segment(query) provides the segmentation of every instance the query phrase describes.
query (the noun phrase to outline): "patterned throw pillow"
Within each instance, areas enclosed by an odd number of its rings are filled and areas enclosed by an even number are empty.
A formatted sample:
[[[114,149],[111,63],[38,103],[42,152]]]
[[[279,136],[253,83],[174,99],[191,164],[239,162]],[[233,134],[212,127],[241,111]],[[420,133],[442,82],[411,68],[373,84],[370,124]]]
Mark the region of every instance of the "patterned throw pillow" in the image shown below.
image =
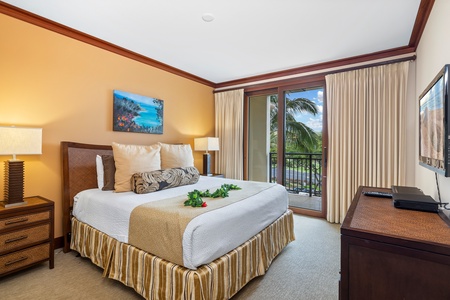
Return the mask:
[[[182,168],[173,168],[161,170],[147,172],[135,173],[131,178],[131,183],[132,189],[135,193],[140,194],[149,193],[169,188],[191,184],[198,182],[200,174],[198,170],[194,167],[184,167]]]

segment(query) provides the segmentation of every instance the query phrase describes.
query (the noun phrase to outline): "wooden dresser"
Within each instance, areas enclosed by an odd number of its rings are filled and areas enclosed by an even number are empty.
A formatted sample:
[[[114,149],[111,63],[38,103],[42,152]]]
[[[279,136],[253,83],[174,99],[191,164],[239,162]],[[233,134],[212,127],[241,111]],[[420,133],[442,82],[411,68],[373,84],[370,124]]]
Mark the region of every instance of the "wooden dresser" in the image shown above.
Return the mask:
[[[394,208],[392,199],[371,197],[365,196],[361,192],[372,190],[389,192],[389,189],[383,189],[367,187],[360,187],[357,192],[341,227],[341,264],[340,299],[435,299],[450,299],[450,227],[440,218],[438,214]]]
[[[51,270],[54,266],[54,203],[51,201],[42,197],[35,196],[25,198],[27,205],[16,206],[8,208],[0,205],[0,277],[26,268],[38,263],[49,261],[49,266]]]

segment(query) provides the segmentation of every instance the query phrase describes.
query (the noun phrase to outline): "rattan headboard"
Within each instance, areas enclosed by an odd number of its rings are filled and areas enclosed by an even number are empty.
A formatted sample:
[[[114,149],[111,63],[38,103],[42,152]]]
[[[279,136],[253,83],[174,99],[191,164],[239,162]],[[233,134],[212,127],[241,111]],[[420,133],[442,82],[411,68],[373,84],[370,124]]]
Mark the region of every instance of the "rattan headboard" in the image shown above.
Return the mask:
[[[112,154],[112,147],[108,145],[97,145],[69,142],[64,142],[61,142],[63,182],[63,226],[64,248],[64,252],[70,251],[71,214],[73,205],[73,197],[79,192],[83,190],[97,187],[96,164],[96,155]]]

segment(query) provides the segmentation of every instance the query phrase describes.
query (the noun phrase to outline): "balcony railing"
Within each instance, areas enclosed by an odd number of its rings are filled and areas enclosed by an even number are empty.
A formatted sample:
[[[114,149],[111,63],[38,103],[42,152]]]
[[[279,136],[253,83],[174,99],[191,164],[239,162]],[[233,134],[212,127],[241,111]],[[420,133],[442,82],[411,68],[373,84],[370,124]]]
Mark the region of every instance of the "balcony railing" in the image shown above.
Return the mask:
[[[322,196],[322,153],[315,154],[309,153],[285,153],[285,180],[284,185],[289,193],[293,193],[300,194],[304,193],[310,196]],[[277,182],[277,153],[270,152],[270,182]]]

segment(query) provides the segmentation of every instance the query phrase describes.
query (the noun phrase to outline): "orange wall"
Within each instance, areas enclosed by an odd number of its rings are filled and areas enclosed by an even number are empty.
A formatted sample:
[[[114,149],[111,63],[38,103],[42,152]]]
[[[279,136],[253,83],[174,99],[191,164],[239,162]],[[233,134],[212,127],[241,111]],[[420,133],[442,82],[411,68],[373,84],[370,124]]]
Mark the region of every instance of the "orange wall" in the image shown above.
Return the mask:
[[[0,126],[11,125],[43,128],[43,154],[39,156],[17,156],[25,161],[25,196],[40,195],[55,201],[55,237],[62,236],[62,192],[60,141],[71,141],[100,144],[110,144],[114,142],[136,144],[149,144],[157,142],[177,142],[193,144],[193,138],[201,136],[214,136],[214,105],[212,88],[92,46],[7,16],[0,13]],[[164,100],[164,133],[160,135],[116,132],[112,131],[112,94],[114,89],[121,90]],[[194,152],[195,164],[197,168],[202,169],[202,154]],[[0,184],[0,199],[3,199],[3,184]],[[0,156],[0,160],[6,160],[11,157]],[[3,171],[0,171],[0,179],[3,183]]]

